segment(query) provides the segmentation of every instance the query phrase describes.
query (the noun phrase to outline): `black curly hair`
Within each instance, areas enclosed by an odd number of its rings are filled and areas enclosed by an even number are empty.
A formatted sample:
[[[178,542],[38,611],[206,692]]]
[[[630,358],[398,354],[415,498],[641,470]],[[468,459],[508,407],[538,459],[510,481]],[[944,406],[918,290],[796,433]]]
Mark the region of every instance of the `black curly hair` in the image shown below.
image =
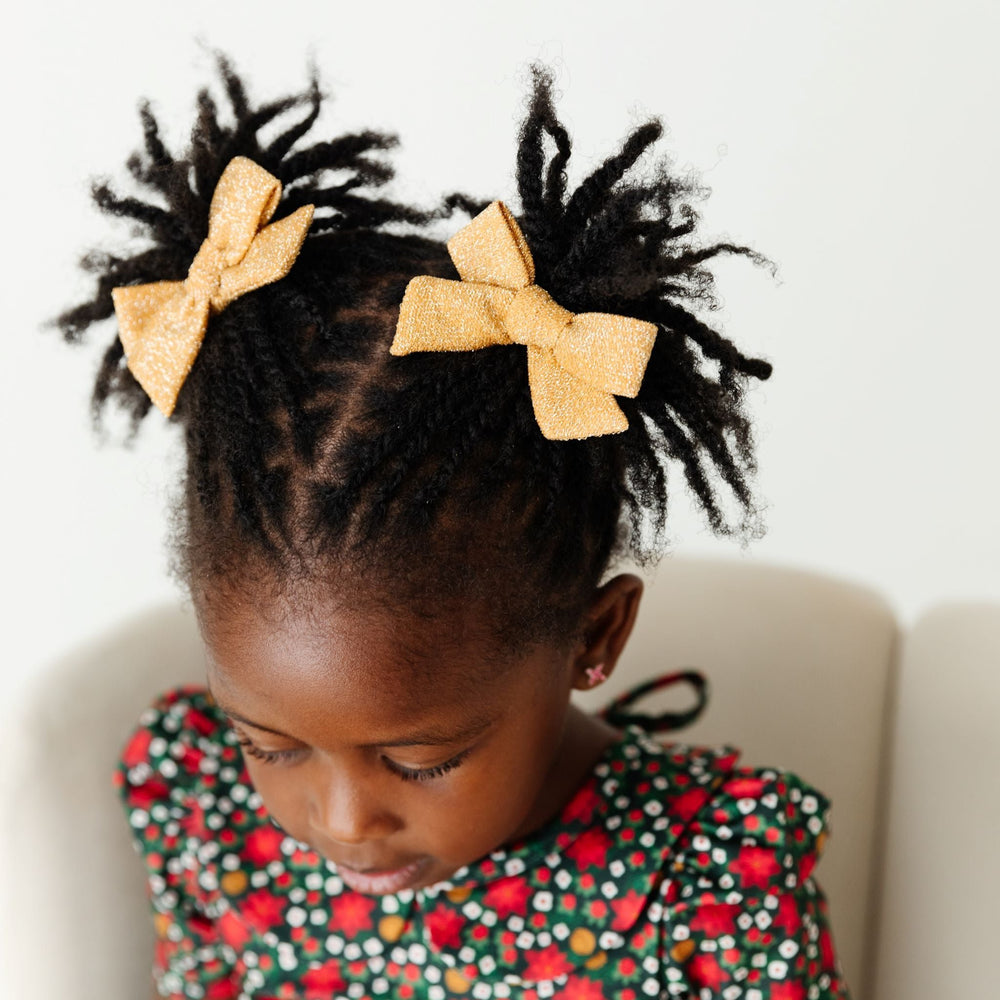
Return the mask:
[[[399,305],[408,280],[419,273],[457,278],[444,243],[430,235],[434,224],[459,212],[474,215],[489,203],[455,192],[427,210],[376,196],[394,172],[380,154],[397,144],[396,136],[368,130],[304,144],[325,99],[314,68],[307,90],[255,107],[228,58],[215,55],[232,116],[225,123],[208,89],[201,90],[189,147],[181,158],[167,150],[148,102],[140,104],[145,149],[127,160],[128,171],[154,201],[118,195],[106,181],[93,184],[92,195],[101,211],[140,223],[151,242],[130,257],[89,252],[81,264],[97,276],[96,294],[55,320],[69,342],[112,313],[112,287],[184,277],[206,233],[210,198],[227,162],[236,155],[250,157],[284,185],[277,218],[310,203],[317,212],[300,254],[287,278],[245,295],[214,317],[171,419],[185,430],[187,466],[172,547],[175,568],[196,599],[265,580],[280,594],[300,583],[421,613],[453,598],[481,603],[500,648],[508,652],[576,637],[586,603],[610,566],[627,556],[646,567],[666,548],[667,464],[676,459],[714,531],[746,537],[759,532],[760,518],[747,481],[754,470],[753,439],[742,396],[749,378],[767,379],[771,365],[746,356],[683,304],[718,307],[706,261],[724,252],[771,264],[751,248],[724,242],[702,247],[693,239],[699,217],[689,201],[708,192],[658,159],[644,174],[633,168],[664,131],[658,119],[641,125],[573,191],[567,189],[571,142],[553,107],[551,74],[536,63],[517,150],[518,219],[534,258],[537,283],[569,310],[611,312],[652,321],[659,329],[638,396],[617,399],[630,424],[624,433],[567,441],[547,440],[534,420],[523,349],[504,345],[474,351],[389,355]],[[134,433],[152,405],[128,368],[117,336],[102,359],[91,401],[96,423],[111,400],[126,411]],[[307,112],[265,144],[259,134],[299,107]],[[735,498],[736,518],[727,517],[721,489]]]

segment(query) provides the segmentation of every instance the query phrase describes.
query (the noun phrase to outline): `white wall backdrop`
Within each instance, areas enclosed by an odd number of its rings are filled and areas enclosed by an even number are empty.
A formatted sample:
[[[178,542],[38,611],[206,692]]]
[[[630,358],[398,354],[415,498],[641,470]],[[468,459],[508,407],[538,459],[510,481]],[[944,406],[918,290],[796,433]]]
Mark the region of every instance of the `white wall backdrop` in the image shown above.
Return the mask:
[[[310,52],[335,96],[324,120],[331,132],[368,125],[400,132],[397,194],[429,201],[446,189],[515,200],[513,152],[530,60],[541,57],[558,73],[561,113],[574,138],[576,179],[646,115],[661,114],[670,130],[658,148],[699,173],[714,192],[702,206],[705,236],[750,243],[779,263],[778,280],[741,258],[716,265],[723,308],[713,317],[743,348],[772,358],[776,374],[751,397],[760,430],[760,494],[768,500],[769,534],[741,557],[803,565],[867,582],[887,593],[905,621],[943,598],[1000,598],[997,447],[1000,332],[995,315],[1000,147],[996,124],[1000,7],[993,3],[849,0],[679,3],[675,0],[475,3],[187,2],[153,5],[92,0],[20,6],[0,69],[5,98],[3,285],[7,310],[1,363],[6,683],[28,680],[56,655],[133,611],[177,594],[166,573],[164,508],[176,457],[160,420],[150,418],[133,450],[98,445],[86,417],[92,374],[111,327],[74,350],[40,324],[90,290],[74,266],[82,249],[123,234],[89,207],[88,178],[99,173],[124,178],[124,159],[140,140],[136,102],[149,95],[175,141],[187,134],[196,88],[214,79],[211,58],[195,39],[228,50],[260,99],[301,88]],[[712,538],[676,484],[673,544],[678,553],[740,553],[732,543]]]

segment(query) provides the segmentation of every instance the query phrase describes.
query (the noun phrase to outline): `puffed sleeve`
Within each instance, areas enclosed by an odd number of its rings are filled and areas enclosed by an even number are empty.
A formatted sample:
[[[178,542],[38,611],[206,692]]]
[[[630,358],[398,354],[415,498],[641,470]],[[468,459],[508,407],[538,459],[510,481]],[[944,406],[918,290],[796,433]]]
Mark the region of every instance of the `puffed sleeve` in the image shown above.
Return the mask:
[[[665,891],[664,943],[666,996],[705,1000],[848,1000],[849,994],[834,954],[825,897],[812,875],[827,836],[829,800],[792,773],[737,767],[726,777],[677,842]]]
[[[160,996],[224,1000],[236,998],[241,990],[234,975],[236,952],[221,939],[213,919],[217,914],[210,894],[205,891],[202,862],[213,847],[207,844],[198,797],[205,792],[205,778],[212,784],[218,764],[214,738],[221,722],[206,691],[194,688],[182,688],[166,693],[144,712],[124,748],[113,777],[130,824],[134,845],[144,862],[156,936],[153,977]]]

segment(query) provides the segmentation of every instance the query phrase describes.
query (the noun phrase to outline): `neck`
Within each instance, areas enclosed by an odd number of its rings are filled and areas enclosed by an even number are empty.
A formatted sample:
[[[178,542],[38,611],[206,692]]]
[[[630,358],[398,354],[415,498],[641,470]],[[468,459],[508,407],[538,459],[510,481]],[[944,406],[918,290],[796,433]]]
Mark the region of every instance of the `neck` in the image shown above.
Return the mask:
[[[513,841],[529,836],[555,818],[574,795],[607,748],[622,738],[622,732],[571,704],[568,710],[561,742],[543,783],[538,798],[520,826],[509,839]]]

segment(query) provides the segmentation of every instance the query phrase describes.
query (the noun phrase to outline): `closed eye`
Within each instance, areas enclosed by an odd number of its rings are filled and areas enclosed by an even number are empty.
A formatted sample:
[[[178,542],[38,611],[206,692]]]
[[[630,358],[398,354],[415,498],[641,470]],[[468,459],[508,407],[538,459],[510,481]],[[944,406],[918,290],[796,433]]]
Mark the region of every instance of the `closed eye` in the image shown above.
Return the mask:
[[[288,763],[293,761],[303,752],[298,749],[294,749],[275,751],[262,749],[245,737],[238,736],[238,744],[248,756],[269,764]]]
[[[405,781],[425,781],[440,777],[461,765],[471,752],[472,748],[468,748],[441,764],[425,768],[412,768],[406,767],[386,757],[381,758],[387,767]]]
[[[407,781],[425,781],[440,777],[460,766],[466,759],[475,747],[469,747],[442,763],[431,767],[413,768],[403,765],[385,756],[381,758],[386,767],[400,778]],[[290,764],[301,758],[305,751],[299,748],[280,750],[267,750],[258,746],[244,734],[234,729],[238,744],[246,755],[267,764]]]

